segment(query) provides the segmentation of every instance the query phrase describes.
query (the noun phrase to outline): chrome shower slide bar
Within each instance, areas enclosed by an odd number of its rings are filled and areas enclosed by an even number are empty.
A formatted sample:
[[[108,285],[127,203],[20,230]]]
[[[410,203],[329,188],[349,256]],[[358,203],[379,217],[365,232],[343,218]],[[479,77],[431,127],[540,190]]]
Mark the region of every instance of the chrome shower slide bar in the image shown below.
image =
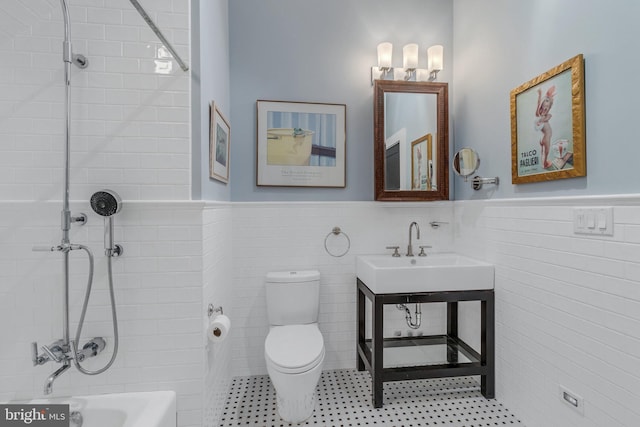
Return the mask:
[[[188,71],[189,67],[181,58],[170,43],[163,34],[137,0],[130,0],[131,3],[139,13],[152,30],[157,36],[164,45],[170,52],[174,58],[178,63],[183,71]]]

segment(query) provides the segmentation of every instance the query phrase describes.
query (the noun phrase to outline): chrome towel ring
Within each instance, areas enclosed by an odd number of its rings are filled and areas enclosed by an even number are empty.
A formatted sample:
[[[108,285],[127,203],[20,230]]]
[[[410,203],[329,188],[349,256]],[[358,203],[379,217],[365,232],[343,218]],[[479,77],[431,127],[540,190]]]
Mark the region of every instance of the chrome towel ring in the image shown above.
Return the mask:
[[[332,229],[332,231],[326,235],[324,242],[325,251],[330,255],[334,257],[341,257],[345,255],[349,252],[351,243],[349,237],[346,233],[342,231],[340,227],[337,226]],[[328,240],[331,235],[338,236],[342,235],[346,239],[347,245],[346,249],[342,252],[337,254],[333,252],[328,248],[327,243]]]

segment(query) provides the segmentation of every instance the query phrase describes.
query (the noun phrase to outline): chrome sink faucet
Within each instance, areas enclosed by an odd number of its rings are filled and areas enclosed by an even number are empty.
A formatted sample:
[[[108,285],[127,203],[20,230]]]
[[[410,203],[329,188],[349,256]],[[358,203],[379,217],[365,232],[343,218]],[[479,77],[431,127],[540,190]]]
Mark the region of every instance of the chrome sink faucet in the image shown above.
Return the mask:
[[[415,225],[416,233],[416,237],[419,241],[420,237],[420,229],[417,223],[415,221],[410,224],[409,229],[409,241],[406,256],[411,257],[415,256],[414,255],[412,247],[412,229]]]

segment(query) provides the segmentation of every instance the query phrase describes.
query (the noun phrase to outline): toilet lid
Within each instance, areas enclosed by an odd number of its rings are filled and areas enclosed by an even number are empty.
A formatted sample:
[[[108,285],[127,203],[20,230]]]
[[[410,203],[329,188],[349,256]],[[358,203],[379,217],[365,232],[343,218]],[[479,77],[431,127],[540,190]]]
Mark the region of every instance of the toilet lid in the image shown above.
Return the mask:
[[[309,366],[314,367],[322,357],[324,353],[324,344],[322,335],[318,328],[316,323],[311,324],[276,326],[271,329],[265,341],[265,354],[274,364],[286,370],[295,370],[297,371]]]

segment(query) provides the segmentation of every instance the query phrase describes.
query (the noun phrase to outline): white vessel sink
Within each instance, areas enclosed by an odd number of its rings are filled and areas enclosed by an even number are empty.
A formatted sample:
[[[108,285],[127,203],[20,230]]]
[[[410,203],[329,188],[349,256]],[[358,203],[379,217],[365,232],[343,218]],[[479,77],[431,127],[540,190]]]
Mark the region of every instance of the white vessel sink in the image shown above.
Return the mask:
[[[357,277],[372,291],[377,294],[396,293],[455,291],[489,289],[494,289],[494,265],[454,253],[429,254],[425,257],[393,257],[389,255],[363,255],[357,257],[356,266]]]

